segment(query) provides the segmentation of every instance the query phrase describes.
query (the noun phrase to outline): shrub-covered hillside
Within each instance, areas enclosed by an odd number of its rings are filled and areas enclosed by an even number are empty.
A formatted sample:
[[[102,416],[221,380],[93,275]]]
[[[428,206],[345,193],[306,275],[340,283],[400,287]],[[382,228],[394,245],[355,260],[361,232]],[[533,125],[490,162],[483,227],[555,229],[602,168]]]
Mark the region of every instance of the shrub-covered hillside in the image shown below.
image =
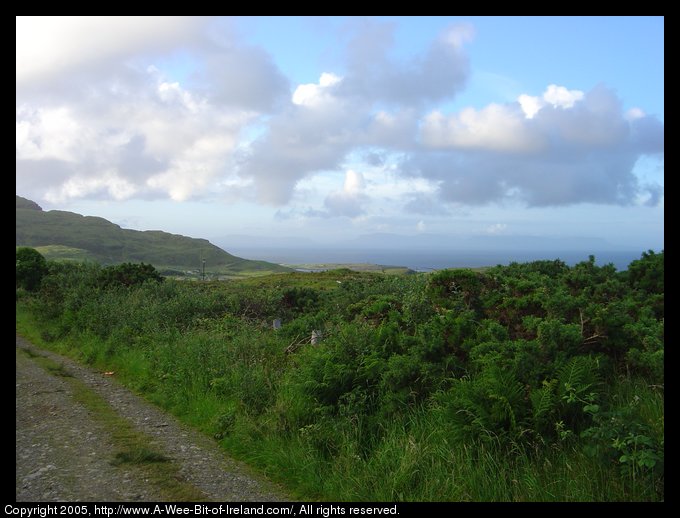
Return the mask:
[[[448,270],[423,275],[393,276],[337,270],[318,274],[291,273],[224,283],[182,283],[139,277],[138,282],[118,283],[116,275],[91,265],[47,263],[47,272],[33,293],[18,287],[18,326],[50,346],[117,373],[127,383],[161,405],[214,436],[226,449],[293,487],[301,497],[334,500],[481,500],[500,501],[569,500],[660,500],[664,498],[664,255],[649,251],[622,273],[611,266],[598,267],[593,258],[570,267],[558,260],[499,266],[484,271]],[[309,343],[313,330],[320,338],[316,346]],[[273,329],[273,320],[281,319],[281,329]]]
[[[289,269],[276,264],[239,258],[228,253],[204,239],[197,239],[161,231],[139,231],[123,228],[103,218],[86,216],[71,212],[54,210],[45,212],[34,202],[16,195],[16,245],[39,248],[42,253],[52,259],[91,260],[104,264],[119,264],[125,262],[147,262],[170,271],[175,275],[181,275],[188,270],[196,271],[202,268],[205,259],[208,274],[238,275],[289,271]]]

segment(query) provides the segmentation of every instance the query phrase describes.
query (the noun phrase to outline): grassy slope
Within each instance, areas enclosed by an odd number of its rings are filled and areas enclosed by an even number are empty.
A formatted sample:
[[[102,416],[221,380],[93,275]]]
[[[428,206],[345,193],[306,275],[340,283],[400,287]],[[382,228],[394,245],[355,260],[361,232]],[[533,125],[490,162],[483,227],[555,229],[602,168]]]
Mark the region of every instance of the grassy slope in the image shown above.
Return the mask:
[[[252,261],[233,256],[204,239],[196,239],[159,231],[139,231],[124,229],[102,218],[85,216],[65,211],[43,211],[33,202],[17,196],[16,221],[16,246],[48,247],[48,253],[61,259],[82,260],[83,255],[105,264],[114,264],[124,262],[146,262],[158,267],[198,270],[201,266],[201,260],[205,258],[207,271],[224,273],[275,272],[289,271],[285,267],[262,261]],[[76,249],[71,254],[67,248]]]
[[[48,245],[35,247],[35,249],[48,260],[63,261],[78,261],[82,262],[89,261],[97,261],[96,257],[86,250],[60,245]]]

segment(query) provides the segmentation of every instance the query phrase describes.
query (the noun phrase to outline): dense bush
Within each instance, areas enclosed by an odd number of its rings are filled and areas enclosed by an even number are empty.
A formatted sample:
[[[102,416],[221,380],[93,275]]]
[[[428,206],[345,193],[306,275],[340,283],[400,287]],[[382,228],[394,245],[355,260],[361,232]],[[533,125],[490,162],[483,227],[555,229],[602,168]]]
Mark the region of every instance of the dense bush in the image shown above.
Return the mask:
[[[151,264],[139,263],[122,263],[122,264],[106,267],[101,270],[98,280],[98,285],[103,287],[124,286],[128,287],[142,284],[148,281],[160,282],[164,279]]]
[[[663,498],[663,394],[664,372],[663,254],[649,251],[622,273],[610,265],[597,266],[593,258],[571,267],[558,260],[499,266],[482,271],[447,270],[425,275],[395,276],[338,271],[315,274],[283,274],[256,280],[223,283],[157,282],[158,274],[146,265],[97,266],[49,263],[37,296],[19,303],[42,322],[44,337],[67,337],[83,360],[118,364],[116,371],[130,373],[128,382],[218,438],[234,452],[284,476],[312,496],[328,498],[407,499],[623,499],[654,500]],[[450,472],[460,469],[464,481],[448,482]],[[310,345],[311,331],[321,332],[318,345]],[[281,329],[272,329],[273,319],[282,319]],[[377,487],[375,477],[393,482]],[[499,480],[499,469],[514,473]]]
[[[38,289],[43,278],[47,271],[47,263],[45,259],[37,250],[27,247],[20,247],[16,249],[16,287],[30,291],[34,291]]]

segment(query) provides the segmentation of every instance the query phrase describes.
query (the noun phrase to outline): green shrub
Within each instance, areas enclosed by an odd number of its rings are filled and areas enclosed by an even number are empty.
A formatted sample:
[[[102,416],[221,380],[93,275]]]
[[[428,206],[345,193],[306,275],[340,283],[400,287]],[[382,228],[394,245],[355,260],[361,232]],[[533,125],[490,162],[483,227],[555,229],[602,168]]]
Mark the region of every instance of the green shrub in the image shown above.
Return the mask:
[[[16,249],[16,289],[21,288],[30,291],[35,291],[39,289],[42,279],[47,273],[47,263],[45,259],[37,250],[27,247],[20,247]]]
[[[164,278],[161,276],[151,264],[139,263],[123,263],[118,265],[105,267],[100,273],[98,280],[98,285],[104,288],[110,287],[121,286],[129,287],[142,284],[148,281],[162,282]]]

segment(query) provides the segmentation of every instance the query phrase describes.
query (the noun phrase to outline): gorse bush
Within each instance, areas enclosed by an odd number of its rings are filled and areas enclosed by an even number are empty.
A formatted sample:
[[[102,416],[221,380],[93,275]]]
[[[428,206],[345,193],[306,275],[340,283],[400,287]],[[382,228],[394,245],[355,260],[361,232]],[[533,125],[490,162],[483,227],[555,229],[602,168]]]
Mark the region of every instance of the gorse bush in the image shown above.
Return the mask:
[[[47,263],[45,259],[37,250],[27,247],[20,247],[16,249],[16,287],[31,291],[37,290],[40,286],[41,282],[47,271]]]
[[[285,479],[307,497],[332,499],[609,500],[660,500],[664,496],[663,429],[663,253],[647,252],[624,273],[590,259],[571,267],[558,260],[499,266],[483,271],[447,270],[426,275],[392,276],[343,270],[313,274],[285,274],[238,282],[159,282],[158,274],[146,265],[99,266],[48,263],[37,294],[19,299],[19,307],[36,318],[45,337],[87,361],[114,367],[126,382],[221,441],[232,452]],[[272,320],[281,318],[282,328],[273,330]],[[314,330],[320,338],[315,346],[309,343]]]
[[[97,284],[102,287],[107,287],[124,286],[129,287],[142,284],[148,281],[162,282],[164,279],[156,270],[152,265],[143,263],[136,264],[134,263],[123,263],[118,265],[105,267],[101,271],[98,277]]]

